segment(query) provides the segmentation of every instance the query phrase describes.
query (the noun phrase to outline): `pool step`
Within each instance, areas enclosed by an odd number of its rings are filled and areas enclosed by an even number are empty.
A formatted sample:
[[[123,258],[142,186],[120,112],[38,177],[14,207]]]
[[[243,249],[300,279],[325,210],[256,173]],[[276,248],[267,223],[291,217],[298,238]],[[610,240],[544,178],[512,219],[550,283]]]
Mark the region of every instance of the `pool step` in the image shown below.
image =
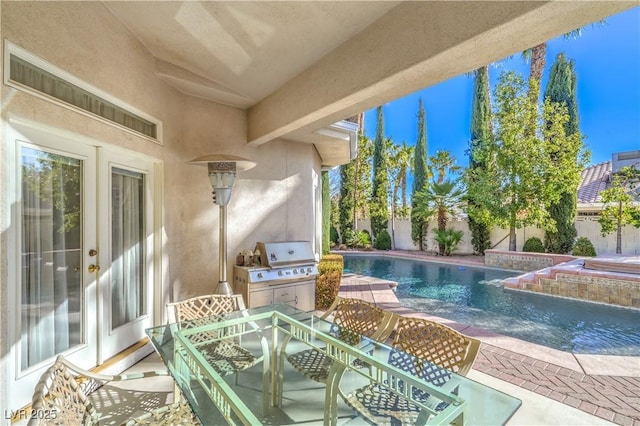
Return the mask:
[[[533,291],[540,291],[543,280],[555,280],[558,272],[564,273],[575,274],[582,269],[584,262],[582,259],[576,259],[562,263],[536,271],[526,273],[503,281],[504,286],[508,288],[532,290]]]
[[[516,277],[504,280],[502,285],[506,288],[530,291],[545,294],[567,297],[589,301],[629,307],[640,308],[640,282],[640,274],[634,274],[585,269],[583,258],[567,262],[533,272],[526,273]]]

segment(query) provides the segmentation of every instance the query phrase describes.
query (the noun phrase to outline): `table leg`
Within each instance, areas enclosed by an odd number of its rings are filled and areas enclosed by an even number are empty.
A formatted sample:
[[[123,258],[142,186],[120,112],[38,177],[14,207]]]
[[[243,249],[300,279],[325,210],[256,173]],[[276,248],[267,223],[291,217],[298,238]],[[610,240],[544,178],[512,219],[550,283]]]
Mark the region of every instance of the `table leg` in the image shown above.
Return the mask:
[[[262,336],[261,339],[261,344],[263,356],[262,384],[263,401],[262,410],[263,416],[267,416],[269,412],[269,403],[270,390],[271,364],[270,350],[268,344],[267,339]]]
[[[282,389],[284,379],[282,369],[280,368],[281,361],[277,354],[278,342],[278,319],[274,316],[272,319],[272,325],[271,354],[271,406],[275,407],[281,403],[283,390]]]
[[[337,424],[337,414],[338,404],[337,402],[340,382],[344,373],[346,370],[346,365],[338,362],[334,361],[329,371],[326,384],[325,397],[324,425],[327,426],[329,425],[334,426]]]

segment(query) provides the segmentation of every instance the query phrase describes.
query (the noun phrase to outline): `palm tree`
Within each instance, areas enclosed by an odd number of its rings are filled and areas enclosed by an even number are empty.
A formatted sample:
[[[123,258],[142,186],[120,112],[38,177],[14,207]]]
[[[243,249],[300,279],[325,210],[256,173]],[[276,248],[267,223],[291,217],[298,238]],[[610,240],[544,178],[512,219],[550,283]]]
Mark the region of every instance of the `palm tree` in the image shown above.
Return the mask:
[[[546,52],[547,46],[545,42],[524,51],[523,56],[525,59],[530,61],[529,81],[534,80],[538,84],[530,87],[529,96],[533,97],[537,103],[539,99],[541,78],[546,64]]]
[[[389,165],[392,184],[391,222],[392,220],[391,235],[392,249],[395,249],[395,217],[397,216],[398,194],[401,191],[402,199],[402,204],[401,213],[404,217],[407,211],[407,174],[411,167],[414,149],[412,146],[408,146],[405,141],[400,145],[396,145],[388,138],[388,147],[390,151]]]
[[[450,152],[445,150],[438,150],[435,155],[430,157],[431,166],[430,171],[433,176],[437,176],[436,181],[438,183],[442,183],[448,173],[452,174],[456,174],[462,170],[461,166],[456,165],[456,160],[454,156],[452,156]]]
[[[529,81],[533,80],[538,84],[536,85],[530,86],[529,94],[536,103],[539,101],[541,82],[543,72],[546,65],[546,59],[547,41],[526,50],[522,52],[522,55],[525,60],[530,61],[530,68]],[[563,35],[565,39],[576,38],[580,37],[582,33],[582,28],[578,28]],[[598,21],[602,25],[605,21]]]
[[[393,202],[395,207],[398,203],[398,192],[401,196],[401,203],[402,209],[406,210],[408,206],[407,199],[407,177],[408,173],[412,168],[412,161],[414,150],[414,146],[409,146],[404,142],[400,145],[393,145],[391,150],[390,161],[391,167],[393,170],[394,179],[392,183],[393,187]]]
[[[456,160],[454,156],[452,156],[450,152],[445,150],[438,150],[435,155],[430,157],[430,174],[435,177],[435,182],[438,184],[444,184],[446,175],[450,174],[454,175],[460,172],[462,168],[455,164]],[[446,212],[443,210],[438,210],[438,219],[439,229],[444,230],[446,226]],[[439,242],[440,254],[444,254],[444,247]],[[445,227],[439,226],[443,222]]]
[[[423,190],[415,195],[415,201],[414,214],[418,217],[427,220],[437,214],[438,228],[439,232],[444,232],[450,215],[457,213],[458,208],[462,201],[463,192],[459,187],[457,183],[451,180],[447,180],[442,182],[433,181]],[[438,240],[440,256],[445,254],[445,247],[443,243]]]

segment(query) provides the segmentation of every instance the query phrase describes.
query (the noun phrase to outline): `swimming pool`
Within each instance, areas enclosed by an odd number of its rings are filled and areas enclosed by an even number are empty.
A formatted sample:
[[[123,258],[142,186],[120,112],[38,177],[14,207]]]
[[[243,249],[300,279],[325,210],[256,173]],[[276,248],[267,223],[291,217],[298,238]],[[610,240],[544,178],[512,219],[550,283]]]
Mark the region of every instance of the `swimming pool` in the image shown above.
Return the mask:
[[[640,311],[636,310],[518,291],[503,290],[500,280],[520,274],[516,272],[478,267],[463,266],[387,256],[369,255],[344,255],[345,273],[351,272],[398,282],[396,293],[401,305],[423,312],[549,347],[573,353],[590,354],[640,356]]]

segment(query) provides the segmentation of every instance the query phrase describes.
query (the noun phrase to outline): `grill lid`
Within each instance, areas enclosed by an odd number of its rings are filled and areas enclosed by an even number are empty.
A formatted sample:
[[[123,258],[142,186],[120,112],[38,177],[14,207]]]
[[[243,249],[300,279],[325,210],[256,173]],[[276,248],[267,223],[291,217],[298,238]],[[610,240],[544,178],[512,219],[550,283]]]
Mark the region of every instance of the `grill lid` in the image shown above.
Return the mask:
[[[255,249],[260,251],[261,265],[268,267],[275,268],[279,267],[315,263],[315,258],[312,247],[311,242],[307,241],[287,241],[283,242],[258,242]]]

